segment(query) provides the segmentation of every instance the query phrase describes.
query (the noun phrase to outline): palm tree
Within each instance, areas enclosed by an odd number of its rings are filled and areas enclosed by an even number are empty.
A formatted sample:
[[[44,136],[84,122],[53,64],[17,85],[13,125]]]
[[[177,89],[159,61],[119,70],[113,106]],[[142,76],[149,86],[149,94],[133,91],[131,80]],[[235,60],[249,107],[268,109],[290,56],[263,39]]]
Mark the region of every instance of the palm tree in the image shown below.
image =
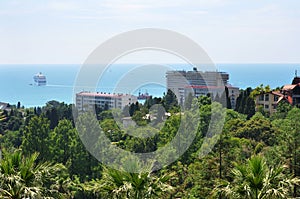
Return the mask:
[[[53,178],[64,168],[63,165],[53,164],[48,162],[36,164],[36,162],[38,155],[36,152],[28,157],[24,157],[21,150],[16,150],[15,152],[11,153],[4,151],[2,160],[0,160],[0,198],[9,198],[13,199],[24,198],[40,198],[48,196],[60,195],[59,190],[55,189],[56,187],[51,180]]]
[[[269,168],[266,163],[263,157],[259,156],[254,156],[250,159],[249,159],[246,165],[237,165],[232,171],[234,181],[230,183],[228,182],[224,183],[213,190],[213,195],[214,197],[222,195],[224,198],[228,198],[259,199],[288,198],[292,193],[292,187],[300,183],[299,179],[284,175],[284,166],[279,166],[275,168]]]
[[[167,183],[173,175],[171,174],[164,175],[159,177],[150,172],[131,173],[120,170],[116,170],[108,168],[104,168],[103,172],[103,176],[101,180],[95,180],[89,183],[86,188],[90,191],[94,192],[97,197],[106,198],[128,198],[139,199],[156,198],[160,198],[167,194],[172,190],[172,186]]]

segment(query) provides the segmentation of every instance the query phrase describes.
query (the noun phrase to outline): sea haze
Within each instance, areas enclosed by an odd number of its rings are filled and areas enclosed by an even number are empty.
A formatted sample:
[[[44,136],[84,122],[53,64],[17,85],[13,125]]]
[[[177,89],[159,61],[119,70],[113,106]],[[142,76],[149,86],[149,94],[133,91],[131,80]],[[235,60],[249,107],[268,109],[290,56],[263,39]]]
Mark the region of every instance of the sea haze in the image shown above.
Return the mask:
[[[16,104],[19,102],[26,107],[43,106],[47,101],[54,100],[67,103],[73,103],[73,93],[74,85],[77,75],[80,70],[81,65],[49,65],[45,64],[37,65],[13,65],[0,65],[0,87],[1,91],[0,96],[0,102],[7,102],[11,104]],[[240,88],[255,87],[261,84],[269,85],[273,88],[279,87],[285,84],[290,84],[295,74],[295,70],[298,70],[300,76],[300,64],[217,64],[217,71],[228,72],[230,76],[229,83]],[[117,81],[129,71],[131,70],[133,65],[129,64],[118,64],[108,69],[101,80],[97,89],[100,92],[113,92],[113,87]],[[149,94],[156,96],[162,96],[165,91],[165,87],[161,85],[148,84],[150,85],[144,85],[133,92],[134,94],[138,94],[138,92],[149,92]],[[47,86],[33,86],[33,77],[37,72],[42,72],[47,78]],[[179,64],[170,64],[168,65],[178,70],[192,70],[191,66]],[[84,90],[96,91],[92,89],[85,88]],[[142,74],[139,78],[143,78]]]

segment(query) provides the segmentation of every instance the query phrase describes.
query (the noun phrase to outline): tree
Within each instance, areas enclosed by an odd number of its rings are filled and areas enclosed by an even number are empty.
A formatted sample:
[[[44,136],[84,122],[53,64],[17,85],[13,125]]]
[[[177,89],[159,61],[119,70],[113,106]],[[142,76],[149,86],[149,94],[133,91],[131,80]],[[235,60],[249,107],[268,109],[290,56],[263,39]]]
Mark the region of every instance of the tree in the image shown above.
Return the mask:
[[[22,132],[18,130],[19,131],[11,131],[7,130],[3,136],[0,136],[1,149],[2,148],[4,148],[8,150],[19,148],[22,143]]]
[[[78,137],[77,133],[72,124],[71,121],[70,121],[66,119],[62,119],[64,120],[60,120],[57,126],[51,133],[49,142],[49,146],[51,155],[51,159],[57,162],[61,163],[65,165],[68,163],[70,164],[73,160],[75,155],[77,155],[73,153],[76,152],[76,148],[78,144],[80,141]]]
[[[52,129],[54,129],[57,125],[59,121],[59,116],[57,112],[56,108],[51,108],[46,111],[46,116],[49,120],[50,122],[50,126],[48,126]]]
[[[236,109],[235,110],[240,113],[245,114],[249,117],[248,118],[252,117],[255,113],[255,103],[253,99],[250,95],[252,91],[252,90],[250,87],[245,90],[241,90],[240,94],[237,99],[236,105]]]
[[[298,177],[300,177],[300,147],[299,143],[300,135],[300,124],[299,120],[300,114],[300,109],[298,108],[294,108],[288,112],[286,119],[281,119],[275,120],[271,123],[277,128],[279,132],[277,137],[279,145],[279,149],[281,149],[277,152],[279,153],[281,157],[284,157],[283,161],[285,161],[290,169],[290,173]],[[294,197],[300,196],[299,186],[295,186],[294,193]]]
[[[115,170],[108,168],[104,168],[103,178],[100,180],[95,180],[88,183],[87,189],[92,192],[96,193],[97,196],[103,198],[127,198],[140,199],[157,198],[161,198],[165,196],[171,192],[172,188],[168,183],[168,182],[172,176],[172,174],[163,175],[159,177],[146,171],[139,173],[130,173],[120,170]],[[132,163],[131,166],[135,166]]]
[[[132,103],[129,108],[129,116],[133,116],[134,112],[135,114],[136,108],[136,107],[134,103]]]
[[[42,111],[50,121],[50,125],[51,129],[54,129],[56,125],[57,125],[59,120],[63,119],[67,119],[73,121],[72,109],[72,105],[70,104],[68,105],[62,102],[58,102],[58,101],[53,100],[48,102],[47,101],[45,108],[44,106]],[[39,112],[38,110],[37,108],[37,112]]]
[[[226,106],[228,109],[232,109],[231,100],[229,95],[229,91],[227,86],[225,86],[225,92]]]
[[[60,193],[56,185],[57,181],[53,181],[61,172],[65,171],[64,166],[59,164],[54,164],[47,162],[41,163],[37,163],[38,154],[34,153],[28,157],[24,157],[21,150],[17,150],[12,153],[4,152],[4,156],[2,160],[0,160],[0,192],[1,198],[33,198],[58,197],[62,197],[64,193]]]
[[[18,101],[17,105],[17,109],[20,109],[21,105],[22,104]]]
[[[258,86],[253,90],[252,91],[250,94],[250,97],[253,98],[254,98],[258,95],[271,92],[271,89],[269,85],[268,85],[264,87],[264,85],[262,84],[259,86]]]
[[[186,98],[184,104],[185,109],[188,110],[191,108],[192,102],[194,98],[193,94],[190,92]]]
[[[178,103],[176,95],[169,89],[168,89],[167,93],[164,97],[163,102],[164,100],[164,106],[166,110],[167,111],[171,110],[170,109],[178,106]]]
[[[155,104],[163,104],[163,99],[159,97],[154,97],[154,99],[151,95],[150,98],[148,98],[145,100],[144,107],[148,109],[152,108],[150,107],[153,106]]]
[[[287,115],[289,111],[293,108],[292,105],[291,106],[288,102],[284,101],[280,101],[277,106],[276,111],[272,116],[273,119],[282,119],[286,118]]]
[[[124,146],[125,144],[127,150],[137,153],[144,153],[151,152],[157,150],[158,130],[150,126],[145,126],[147,127],[140,126],[142,127],[134,127],[126,129],[125,133],[129,134],[131,136],[127,136],[125,141],[124,142]]]
[[[48,160],[49,158],[49,148],[50,128],[50,123],[48,119],[41,117],[35,116],[30,119],[29,123],[25,128],[24,134],[23,137],[22,148],[25,153],[25,155],[29,155],[34,153],[35,152],[39,152],[40,154],[38,161],[43,160]]]
[[[136,124],[140,126],[144,126],[148,124],[147,123],[146,112],[138,110],[136,111],[135,111],[132,117],[132,120],[136,122]]]
[[[219,186],[214,189],[213,194],[214,196],[221,195],[226,198],[231,198],[256,199],[287,198],[292,195],[292,189],[295,185],[300,183],[300,180],[284,174],[284,167],[280,166],[274,167],[269,168],[266,164],[266,162],[262,156],[257,155],[252,157],[248,160],[247,164],[241,165],[236,165],[232,171],[233,177],[233,182],[224,182],[224,184]]]
[[[262,142],[261,141],[270,146],[274,145],[275,141],[276,141],[275,137],[275,133],[273,128],[271,122],[260,113],[258,112],[249,120],[243,123],[241,127],[236,130],[235,134],[236,136],[254,140],[258,142]]]

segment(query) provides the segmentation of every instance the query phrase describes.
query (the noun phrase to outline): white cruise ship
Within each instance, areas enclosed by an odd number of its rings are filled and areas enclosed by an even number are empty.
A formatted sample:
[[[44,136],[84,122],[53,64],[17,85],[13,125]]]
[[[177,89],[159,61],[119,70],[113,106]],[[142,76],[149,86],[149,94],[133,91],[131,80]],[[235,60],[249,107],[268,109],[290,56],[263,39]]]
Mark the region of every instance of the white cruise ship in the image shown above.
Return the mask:
[[[42,85],[46,85],[46,79],[45,75],[44,75],[40,72],[37,74],[33,76],[35,77],[33,77],[35,85],[42,86]]]

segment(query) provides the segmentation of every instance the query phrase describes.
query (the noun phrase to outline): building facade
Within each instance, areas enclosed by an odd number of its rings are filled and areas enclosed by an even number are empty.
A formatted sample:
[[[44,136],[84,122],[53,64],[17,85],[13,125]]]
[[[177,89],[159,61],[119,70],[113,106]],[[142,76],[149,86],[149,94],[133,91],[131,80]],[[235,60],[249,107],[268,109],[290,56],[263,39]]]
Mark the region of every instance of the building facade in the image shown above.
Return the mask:
[[[256,96],[255,99],[256,111],[262,110],[270,114],[272,114],[277,111],[276,110],[278,103],[282,101],[285,101],[286,99],[282,93],[278,91],[270,91],[272,92],[262,93],[261,94]]]
[[[99,92],[81,92],[76,94],[76,106],[79,111],[93,110],[95,106],[96,105],[104,109],[106,108],[109,109],[123,109],[126,105],[130,105],[137,102],[137,97],[133,95],[125,94],[114,94]]]
[[[202,95],[206,95],[209,94],[213,97],[219,96],[219,97],[223,96],[225,91],[225,87],[229,88],[228,89],[228,96],[230,100],[232,108],[235,108],[236,100],[239,94],[239,88],[231,86],[228,82],[229,78],[229,74],[222,72],[206,72],[198,71],[195,67],[192,71],[169,71],[166,73],[167,85],[167,89],[169,89],[177,96],[179,103],[183,103],[190,92],[195,96],[198,97]]]
[[[231,108],[234,109],[236,108],[236,103],[238,96],[239,98],[240,93],[240,89],[237,87],[233,86],[229,84],[226,85],[226,86],[228,89],[228,97],[230,101],[231,105]]]

